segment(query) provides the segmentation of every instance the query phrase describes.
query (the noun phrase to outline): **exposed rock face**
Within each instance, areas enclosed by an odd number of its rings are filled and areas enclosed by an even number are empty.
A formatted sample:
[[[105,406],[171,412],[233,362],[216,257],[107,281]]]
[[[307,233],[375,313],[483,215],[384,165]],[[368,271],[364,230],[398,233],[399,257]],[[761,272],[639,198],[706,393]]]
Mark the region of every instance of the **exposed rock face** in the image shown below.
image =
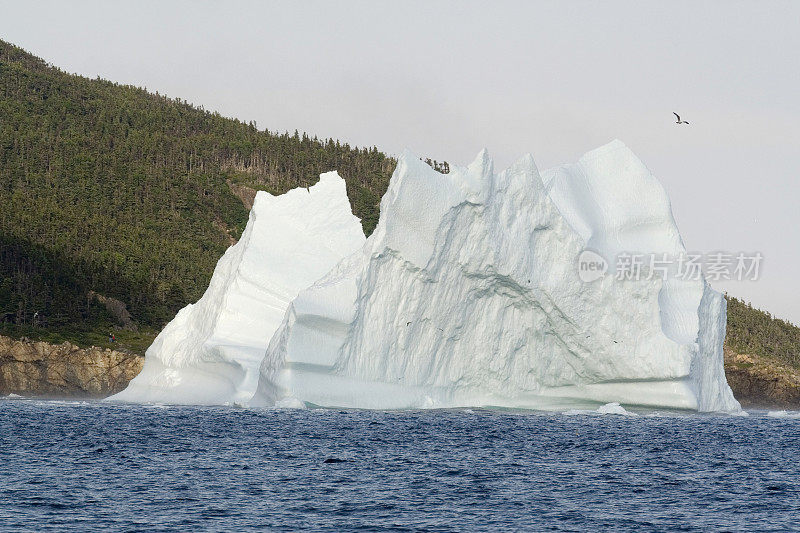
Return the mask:
[[[95,299],[101,304],[105,306],[107,310],[119,323],[123,328],[132,331],[136,331],[137,329],[136,324],[134,323],[125,303],[119,300],[105,296],[94,291],[89,291],[87,295],[89,300]]]
[[[66,342],[60,345],[54,345],[43,342],[26,342],[0,336],[0,395],[16,394],[29,397],[70,398],[102,398],[124,389],[130,380],[140,372],[144,361],[143,356],[94,347],[83,349]]]
[[[233,194],[241,200],[245,208],[248,210],[252,209],[255,199],[257,190],[244,185],[235,183],[228,179],[226,182]]]
[[[725,371],[728,382],[735,396],[743,407],[796,409],[800,409],[800,371],[757,355],[739,354],[733,352],[726,344],[724,353],[725,361]]]

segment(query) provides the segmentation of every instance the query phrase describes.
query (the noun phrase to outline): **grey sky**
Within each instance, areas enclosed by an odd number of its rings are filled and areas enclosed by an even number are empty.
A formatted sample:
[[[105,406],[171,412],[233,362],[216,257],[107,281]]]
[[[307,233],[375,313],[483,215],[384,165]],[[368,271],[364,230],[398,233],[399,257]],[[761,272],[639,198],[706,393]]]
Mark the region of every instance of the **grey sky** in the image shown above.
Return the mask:
[[[572,161],[586,151],[618,137],[632,148],[667,187],[686,246],[694,251],[761,251],[765,257],[759,282],[713,284],[800,324],[800,241],[797,228],[800,223],[800,2],[279,2],[0,2],[0,36],[68,71],[146,87],[275,130],[299,130],[360,145],[374,145],[395,155],[407,146],[422,155],[465,165],[485,145],[501,168],[530,151],[541,169]],[[673,109],[692,125],[674,125]]]

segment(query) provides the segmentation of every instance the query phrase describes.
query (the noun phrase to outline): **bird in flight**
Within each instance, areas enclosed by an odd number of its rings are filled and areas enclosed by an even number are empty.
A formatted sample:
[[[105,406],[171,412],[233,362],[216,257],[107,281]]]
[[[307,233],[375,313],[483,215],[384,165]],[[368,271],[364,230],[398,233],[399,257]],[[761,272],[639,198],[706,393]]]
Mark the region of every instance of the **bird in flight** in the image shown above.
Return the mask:
[[[681,120],[680,116],[677,113],[673,112],[677,119],[676,122],[678,124],[689,124],[689,122],[684,120]]]

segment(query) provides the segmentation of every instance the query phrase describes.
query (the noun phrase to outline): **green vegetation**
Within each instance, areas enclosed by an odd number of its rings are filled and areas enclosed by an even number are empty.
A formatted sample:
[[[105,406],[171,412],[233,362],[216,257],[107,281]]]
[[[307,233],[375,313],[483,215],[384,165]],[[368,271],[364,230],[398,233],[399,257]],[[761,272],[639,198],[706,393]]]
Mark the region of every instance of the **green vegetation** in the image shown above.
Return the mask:
[[[118,328],[113,321],[99,321],[90,323],[80,323],[74,326],[63,326],[55,329],[25,325],[0,324],[0,334],[9,337],[44,341],[53,344],[60,344],[66,341],[82,347],[94,346],[143,355],[158,334],[158,330],[150,327],[139,327],[135,332]],[[110,342],[109,333],[113,333],[115,337],[115,342]]]
[[[736,298],[726,295],[728,302],[728,315],[726,341],[728,345],[734,352],[742,354],[753,354],[773,359],[778,362],[800,369],[800,328],[784,320],[773,317],[769,313],[753,308],[750,304]]]
[[[0,279],[0,331],[10,335],[69,340],[81,344],[101,344],[113,324],[100,305],[86,297],[89,290],[123,301],[142,331],[156,331],[187,303],[197,300],[206,288],[215,264],[233,238],[239,238],[249,213],[232,189],[243,186],[276,194],[314,183],[320,173],[335,169],[344,177],[354,211],[369,234],[377,223],[379,203],[396,162],[374,148],[358,149],[331,139],[323,141],[304,135],[259,131],[254,124],[226,118],[181,101],[133,87],[67,74],[14,46],[0,40]]]
[[[348,196],[368,235],[377,224],[379,204],[396,162],[374,148],[360,149],[336,141],[259,131],[254,123],[247,124],[143,89],[67,74],[14,46],[0,40],[0,335],[109,347],[108,334],[113,331],[119,341],[113,346],[143,353],[159,329],[183,306],[198,299],[206,288],[216,261],[243,229],[249,214],[237,194],[252,189],[278,194],[295,187],[311,185],[319,174],[336,168],[347,180]],[[767,356],[800,369],[800,329],[728,296],[728,344],[734,351]],[[137,331],[120,329],[117,320],[95,299],[87,297],[90,290],[124,302],[137,324]],[[440,172],[449,172],[447,163],[425,161]]]

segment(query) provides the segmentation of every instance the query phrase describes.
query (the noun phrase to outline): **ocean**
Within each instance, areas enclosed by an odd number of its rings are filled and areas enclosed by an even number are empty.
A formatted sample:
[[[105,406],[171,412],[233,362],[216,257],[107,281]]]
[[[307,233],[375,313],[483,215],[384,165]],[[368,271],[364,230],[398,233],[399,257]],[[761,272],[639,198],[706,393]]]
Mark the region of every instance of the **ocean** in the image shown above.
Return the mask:
[[[0,530],[7,531],[507,531],[785,531],[800,528],[800,413],[752,411],[749,417],[642,411],[631,416],[585,412],[555,413],[480,410],[380,411],[321,409],[287,410],[116,405],[103,402],[70,402],[0,399]]]

